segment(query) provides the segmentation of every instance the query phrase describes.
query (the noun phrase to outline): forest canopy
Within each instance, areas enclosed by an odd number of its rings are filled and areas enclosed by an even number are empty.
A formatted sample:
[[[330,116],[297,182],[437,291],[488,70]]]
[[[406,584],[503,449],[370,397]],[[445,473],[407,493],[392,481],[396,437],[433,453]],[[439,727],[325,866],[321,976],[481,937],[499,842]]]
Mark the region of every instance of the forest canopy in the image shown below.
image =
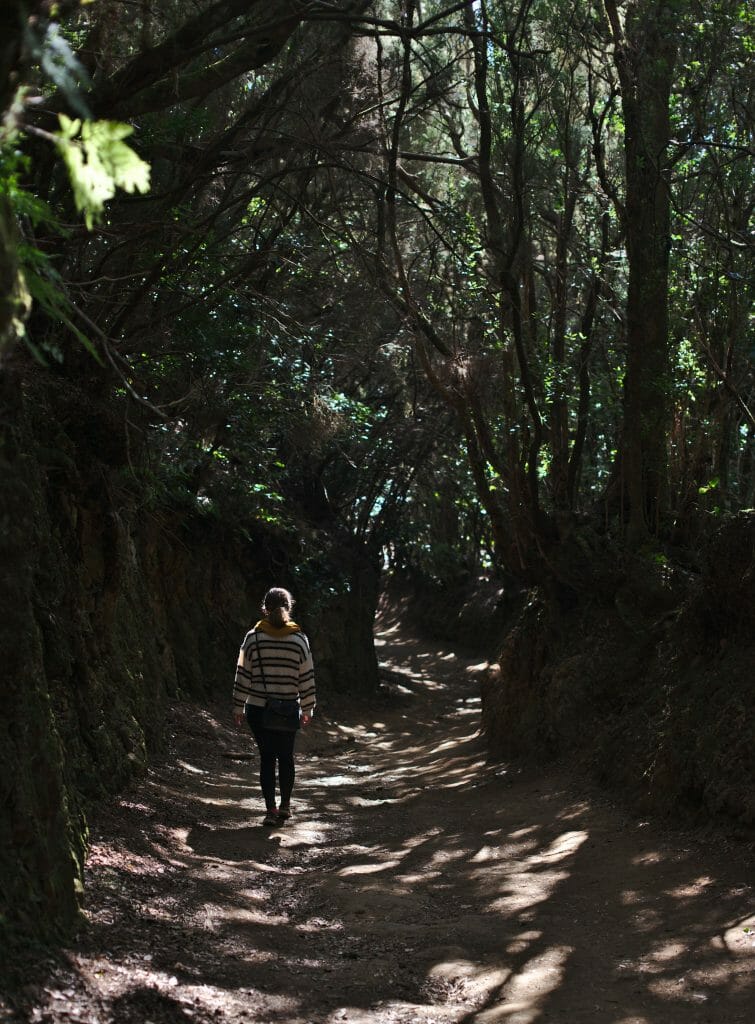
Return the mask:
[[[259,519],[289,529],[327,524],[386,552],[392,562],[441,576],[496,567],[529,583],[553,576],[572,588],[582,570],[565,541],[579,522],[637,550],[693,546],[712,518],[754,505],[751,230],[754,14],[742,2],[529,0],[515,2],[250,2],[246,0],[61,3],[12,0],[3,11],[1,200],[3,215],[3,344],[28,352],[51,373],[86,381],[122,411],[130,479],[153,503],[185,501],[242,523]]]

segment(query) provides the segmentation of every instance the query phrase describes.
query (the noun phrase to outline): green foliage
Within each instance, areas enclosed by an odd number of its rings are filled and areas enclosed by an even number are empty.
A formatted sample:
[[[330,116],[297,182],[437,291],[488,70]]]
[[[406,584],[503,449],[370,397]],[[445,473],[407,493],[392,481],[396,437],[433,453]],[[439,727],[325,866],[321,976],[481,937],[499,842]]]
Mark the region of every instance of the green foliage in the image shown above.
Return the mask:
[[[398,76],[407,39],[381,36],[382,82],[376,80],[376,62],[343,55],[344,38],[325,24],[264,67],[253,67],[200,100],[178,103],[168,87],[162,109],[139,116],[139,156],[128,145],[132,129],[118,120],[65,119],[55,139],[71,176],[77,207],[91,228],[112,204],[106,231],[38,244],[28,234],[21,254],[36,302],[66,333],[83,327],[67,296],[109,335],[112,328],[123,378],[113,381],[114,398],[126,406],[129,437],[150,469],[136,464],[153,506],[184,500],[207,514],[294,532],[312,523],[345,530],[361,542],[394,544],[397,560],[424,560],[433,575],[461,565],[475,569],[495,556],[490,513],[498,510],[507,530],[557,510],[605,509],[609,519],[622,499],[608,492],[616,483],[625,436],[627,262],[624,148],[626,126],[604,20],[582,0],[565,19],[558,0],[535,0],[520,15],[498,2],[474,8],[478,28],[488,18],[486,101],[490,112],[490,189],[484,194],[477,155],[480,152],[481,120],[470,71],[468,23],[453,9],[437,22],[431,34],[409,40],[411,80],[402,122],[387,98],[401,90]],[[668,381],[675,432],[670,487],[680,504],[704,498],[711,478],[722,506],[752,492],[744,451],[751,436],[735,413],[715,368],[746,382],[746,310],[752,297],[742,214],[750,208],[744,104],[750,19],[741,3],[694,5],[679,14],[679,71],[669,112],[675,137],[667,165],[675,206],[669,294],[674,378]],[[113,20],[100,81],[90,87],[117,104],[111,116],[128,120],[130,96],[114,96],[107,90],[130,67],[137,88],[143,40],[165,40],[186,21],[180,5],[134,11],[133,23]],[[71,55],[40,75],[64,93],[86,86],[71,51],[101,24],[97,8],[65,25]],[[232,27],[217,28],[194,52],[189,71],[201,77],[203,62],[216,60]],[[402,155],[391,209],[387,200],[388,169],[378,140],[395,137]],[[34,218],[32,192],[15,198],[18,216]],[[429,387],[417,353],[426,344],[435,387]],[[54,209],[61,198],[60,179],[42,183]],[[471,472],[469,437],[480,440],[477,472]],[[170,70],[179,80],[188,66],[178,51]],[[61,331],[53,327],[48,345],[62,357]],[[75,291],[59,275],[63,265],[76,269]],[[529,516],[531,480],[538,489],[538,516]],[[723,461],[743,477],[731,487]],[[124,192],[148,197],[130,205]]]
[[[720,485],[720,479],[714,478],[698,488],[698,494],[703,495],[708,494],[708,493],[717,489]]]
[[[41,230],[59,239],[67,236],[51,204],[41,199],[29,185],[35,170],[29,158],[21,155],[28,131],[55,143],[68,170],[77,209],[82,212],[89,228],[102,217],[105,202],[113,197],[118,189],[145,192],[149,189],[149,166],[123,140],[134,132],[131,126],[111,121],[92,121],[82,91],[92,85],[86,72],[68,43],[77,33],[65,33],[57,22],[34,18],[26,23],[21,40],[29,59],[37,61],[40,86],[47,93],[56,88],[71,108],[82,115],[84,122],[59,114],[60,132],[52,135],[34,126],[23,124],[24,108],[30,98],[30,89],[20,81],[0,128],[0,192],[22,236],[8,265],[16,268],[17,287],[35,303],[52,324],[64,327],[99,361],[93,343],[76,321],[81,319],[49,250],[34,244],[34,233]],[[23,338],[34,355],[43,363],[47,356],[62,360],[61,340],[44,331],[41,340],[32,341],[25,326],[25,315],[17,318],[15,335]],[[53,5],[52,17],[56,17],[57,7]]]
[[[45,22],[35,18],[29,20],[26,26],[26,42],[31,55],[39,64],[41,70],[51,85],[60,90],[70,107],[85,118],[90,116],[88,107],[83,97],[83,90],[90,84],[87,72],[73,52],[64,32],[56,21]],[[55,18],[55,11],[50,12]]]
[[[59,114],[61,129],[55,136],[56,143],[68,170],[77,209],[82,212],[89,228],[103,216],[105,203],[115,195],[117,187],[131,193],[136,192],[147,193],[150,185],[150,167],[123,140],[133,134],[133,126],[105,120],[72,120],[63,114]]]
[[[101,362],[100,358],[91,340],[74,322],[75,310],[68,296],[65,284],[50,255],[22,237],[15,248],[20,278],[29,296],[53,323],[62,325],[73,334],[86,350]],[[19,224],[27,225],[30,236],[35,231],[44,230],[59,238],[68,238],[68,232],[62,225],[48,203],[22,186],[21,178],[28,168],[29,161],[8,141],[0,150],[0,196],[6,198],[13,216]],[[62,359],[62,351],[54,336],[35,343],[29,335],[24,322],[19,322],[17,332],[40,363],[47,363],[48,356],[59,363]]]

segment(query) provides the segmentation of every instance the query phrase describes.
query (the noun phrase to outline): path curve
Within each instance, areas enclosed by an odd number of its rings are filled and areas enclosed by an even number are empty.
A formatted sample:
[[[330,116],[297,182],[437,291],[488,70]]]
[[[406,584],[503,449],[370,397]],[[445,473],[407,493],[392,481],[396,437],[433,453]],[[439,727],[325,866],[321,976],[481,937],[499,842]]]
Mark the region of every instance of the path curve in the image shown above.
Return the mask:
[[[487,762],[480,734],[476,659],[403,637],[393,627],[376,635],[385,684],[379,702],[353,703],[337,721],[326,713],[301,740],[293,820],[283,829],[263,830],[248,738],[227,726],[227,713],[178,709],[173,759],[155,767],[146,779],[101,813],[88,865],[87,928],[66,954],[66,963],[27,988],[17,1019],[95,1024],[174,1024],[178,1022],[317,1024],[732,1024],[751,1020],[755,997],[755,914],[752,867],[741,848],[707,845],[630,817],[564,775]]]

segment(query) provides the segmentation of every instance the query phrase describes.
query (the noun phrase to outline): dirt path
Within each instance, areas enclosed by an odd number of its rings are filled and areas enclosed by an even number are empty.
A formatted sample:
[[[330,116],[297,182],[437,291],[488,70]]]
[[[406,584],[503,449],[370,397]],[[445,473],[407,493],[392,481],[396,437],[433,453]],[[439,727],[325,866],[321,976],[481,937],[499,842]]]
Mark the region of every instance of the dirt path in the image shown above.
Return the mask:
[[[226,726],[227,713],[183,713],[176,730],[176,755],[115,804],[99,823],[88,870],[87,930],[67,953],[67,965],[27,989],[20,1020],[155,1024],[193,1021],[398,1024],[734,1024],[752,1020],[755,1009],[755,879],[741,849],[703,845],[626,816],[563,776],[488,764],[477,731],[479,707],[472,663],[451,651],[433,652],[388,630],[378,636],[380,661],[393,669],[385,698],[376,706],[350,709],[351,723],[321,720],[301,739],[294,819],[283,829],[261,828],[254,762],[227,757],[249,749],[247,739]]]

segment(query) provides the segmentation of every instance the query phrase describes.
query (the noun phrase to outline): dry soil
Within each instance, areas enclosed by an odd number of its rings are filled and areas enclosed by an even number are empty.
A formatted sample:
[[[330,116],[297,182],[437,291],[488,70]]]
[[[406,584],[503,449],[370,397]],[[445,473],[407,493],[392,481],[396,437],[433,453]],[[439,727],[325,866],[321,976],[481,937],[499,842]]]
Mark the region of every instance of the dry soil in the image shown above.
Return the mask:
[[[476,659],[403,637],[394,625],[376,636],[385,682],[380,700],[327,705],[299,740],[294,816],[283,828],[264,828],[250,737],[232,727],[228,709],[177,708],[171,756],[97,816],[87,871],[86,925],[59,962],[38,967],[14,1005],[0,1003],[0,1020],[142,1024],[204,1022],[306,1024],[696,1024],[737,1024],[755,1020],[755,878],[747,850],[721,839],[702,839],[638,818],[567,774],[489,761],[480,734]]]

